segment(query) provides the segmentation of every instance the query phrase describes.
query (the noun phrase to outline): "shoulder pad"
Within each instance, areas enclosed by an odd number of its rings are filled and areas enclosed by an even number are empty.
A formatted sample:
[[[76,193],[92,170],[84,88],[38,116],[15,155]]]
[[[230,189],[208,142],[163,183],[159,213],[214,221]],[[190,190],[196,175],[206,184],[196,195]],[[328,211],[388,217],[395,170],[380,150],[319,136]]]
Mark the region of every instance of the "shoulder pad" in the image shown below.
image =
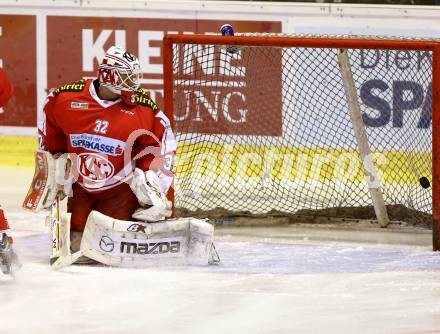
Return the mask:
[[[159,110],[158,106],[157,105],[149,96],[147,92],[142,89],[138,89],[134,98],[136,104],[143,106],[149,107],[150,108],[155,112]]]
[[[71,84],[66,84],[55,89],[54,94],[57,95],[63,92],[79,92],[83,91],[86,85],[86,80],[83,79],[81,80]]]

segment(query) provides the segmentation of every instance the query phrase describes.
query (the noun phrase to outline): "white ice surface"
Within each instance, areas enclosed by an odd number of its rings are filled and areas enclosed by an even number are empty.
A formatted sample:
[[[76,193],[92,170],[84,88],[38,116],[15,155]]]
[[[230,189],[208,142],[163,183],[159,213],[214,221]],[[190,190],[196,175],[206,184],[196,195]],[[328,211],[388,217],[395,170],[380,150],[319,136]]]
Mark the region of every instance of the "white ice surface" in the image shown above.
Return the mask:
[[[440,253],[430,252],[430,234],[389,233],[383,230],[369,231],[286,228],[270,229],[244,228],[223,228],[216,231],[216,243],[223,262],[218,266],[200,267],[163,267],[143,269],[124,269],[93,266],[72,266],[57,272],[50,269],[48,264],[49,244],[47,231],[40,216],[32,216],[18,209],[18,198],[22,196],[13,187],[0,197],[0,202],[5,204],[15,239],[15,247],[24,266],[12,281],[0,276],[0,334],[31,333],[51,334],[78,333],[156,333],[206,333],[210,334],[261,333],[267,334],[296,333],[336,333],[427,334],[440,333]]]
[[[57,272],[50,269],[48,263],[49,244],[47,232],[29,232],[17,230],[15,234],[15,246],[24,265],[13,281],[1,281],[0,286],[0,333],[266,333],[378,333],[421,334],[440,333],[440,254],[431,252],[427,247],[360,245],[337,243],[290,242],[264,238],[256,241],[233,237],[229,231],[220,233],[217,243],[217,248],[222,258],[222,265],[205,267],[164,267],[148,269],[125,269],[90,266],[73,266]]]

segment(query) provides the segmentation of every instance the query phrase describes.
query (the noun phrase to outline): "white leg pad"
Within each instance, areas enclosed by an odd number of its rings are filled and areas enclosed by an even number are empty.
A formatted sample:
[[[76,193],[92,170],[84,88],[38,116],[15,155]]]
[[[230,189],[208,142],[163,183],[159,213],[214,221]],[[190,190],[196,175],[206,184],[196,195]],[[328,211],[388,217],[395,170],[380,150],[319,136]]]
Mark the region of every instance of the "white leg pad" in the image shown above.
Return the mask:
[[[214,227],[205,221],[194,218],[178,218],[156,223],[147,223],[117,220],[92,210],[88,218],[82,239],[80,252],[90,258],[107,265],[129,267],[139,267],[155,265],[180,265],[184,264],[199,265],[207,265],[210,260],[211,251],[213,242]]]

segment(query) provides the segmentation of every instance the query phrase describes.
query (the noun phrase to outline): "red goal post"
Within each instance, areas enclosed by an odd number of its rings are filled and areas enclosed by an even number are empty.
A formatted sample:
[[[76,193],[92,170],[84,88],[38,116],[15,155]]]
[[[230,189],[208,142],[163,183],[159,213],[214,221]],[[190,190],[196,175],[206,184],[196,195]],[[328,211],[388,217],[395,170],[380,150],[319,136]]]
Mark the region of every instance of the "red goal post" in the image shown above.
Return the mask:
[[[348,50],[351,65],[356,65],[351,76],[358,96],[354,98],[369,125],[363,130],[367,137],[367,152],[382,156],[381,183],[378,187],[389,214],[397,206],[407,206],[416,221],[432,219],[433,250],[440,250],[439,225],[440,194],[438,190],[440,145],[439,138],[440,42],[432,40],[299,36],[256,34],[237,36],[167,34],[163,42],[164,78],[164,109],[173,124],[178,142],[176,181],[173,197],[176,210],[191,214],[223,209],[234,214],[267,215],[283,212],[289,215],[308,209],[334,211],[340,206],[365,208],[370,200],[367,190],[372,188],[362,180],[369,174],[363,171],[346,174],[360,145],[349,116],[343,114],[356,107],[347,105],[346,84],[333,56],[340,50]],[[428,190],[414,181],[426,177],[430,182]],[[224,47],[236,45],[240,51],[232,55]],[[409,119],[415,130],[405,124],[405,119]],[[230,157],[228,170],[221,170]],[[430,141],[424,147],[416,145]],[[416,111],[423,114],[413,117]],[[414,65],[407,65],[416,58]],[[367,170],[364,159],[361,164]],[[269,169],[267,161],[273,162]],[[335,174],[343,176],[336,180]],[[267,155],[278,155],[269,159]],[[347,174],[352,178],[346,182]],[[370,112],[365,116],[366,107]]]

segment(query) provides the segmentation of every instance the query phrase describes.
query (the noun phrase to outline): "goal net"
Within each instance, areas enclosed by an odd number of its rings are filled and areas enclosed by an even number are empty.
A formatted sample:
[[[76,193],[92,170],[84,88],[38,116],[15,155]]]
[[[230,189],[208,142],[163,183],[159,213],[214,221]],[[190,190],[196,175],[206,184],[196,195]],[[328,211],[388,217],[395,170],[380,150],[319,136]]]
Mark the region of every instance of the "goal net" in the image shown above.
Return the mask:
[[[254,34],[250,36],[168,35],[164,41],[165,109],[172,119],[178,142],[174,202],[177,215],[272,217],[286,217],[287,221],[320,216],[359,219],[375,219],[382,226],[395,221],[416,225],[431,226],[435,220],[433,193],[433,152],[439,145],[433,145],[433,126],[436,115],[432,92],[437,83],[433,81],[438,47],[436,41],[388,40],[364,38],[327,38]]]

